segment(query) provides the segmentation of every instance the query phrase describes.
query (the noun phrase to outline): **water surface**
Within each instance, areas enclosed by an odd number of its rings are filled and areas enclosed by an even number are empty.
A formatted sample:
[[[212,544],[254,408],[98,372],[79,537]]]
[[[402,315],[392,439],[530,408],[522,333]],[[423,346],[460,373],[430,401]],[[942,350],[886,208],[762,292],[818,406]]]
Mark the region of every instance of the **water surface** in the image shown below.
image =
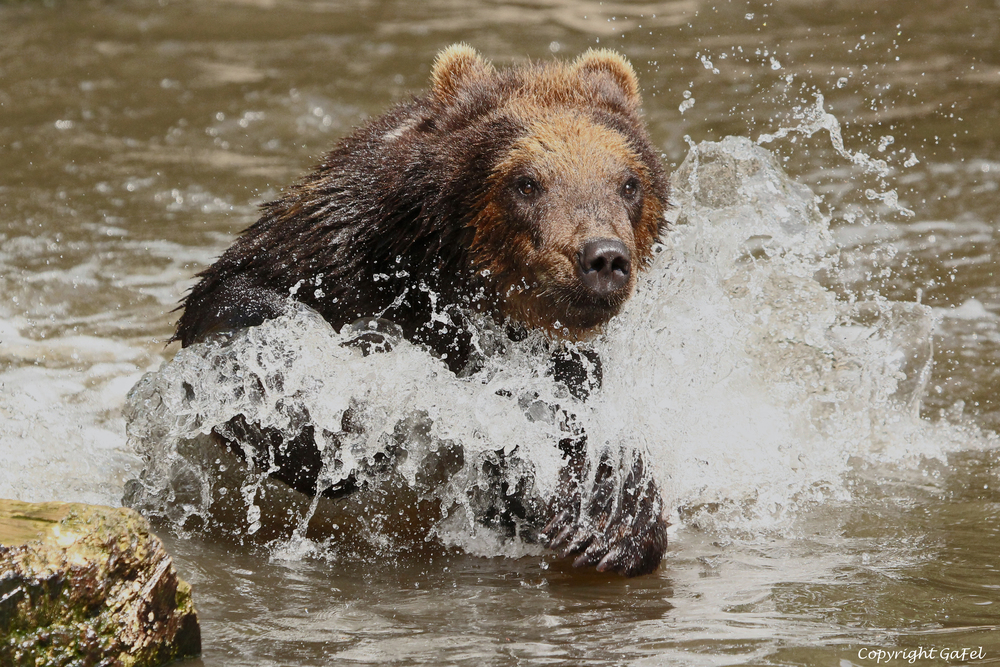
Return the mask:
[[[915,664],[961,664],[971,659],[941,657],[941,650],[982,646],[986,662],[998,661],[998,463],[992,435],[1000,424],[997,384],[1000,296],[993,272],[1000,204],[1000,8],[995,3],[819,2],[426,2],[8,2],[0,5],[0,485],[0,497],[120,504],[125,484],[145,465],[125,436],[124,396],[141,376],[173,358],[174,308],[198,270],[209,264],[256,215],[256,207],[302,173],[341,135],[425,85],[435,53],[452,42],[466,40],[499,65],[520,58],[573,57],[594,45],[625,52],[639,73],[651,135],[671,170],[681,166],[694,144],[734,135],[762,142],[789,175],[815,192],[830,227],[794,262],[748,274],[749,297],[726,283],[738,263],[716,234],[682,237],[606,342],[609,361],[635,369],[632,387],[663,386],[634,421],[659,425],[641,445],[659,452],[667,494],[678,503],[667,561],[656,575],[632,581],[572,571],[547,556],[464,543],[442,552],[374,561],[220,540],[170,524],[160,526],[181,571],[193,584],[204,627],[204,665],[439,664],[871,664],[869,649],[937,649]],[[931,308],[934,360],[925,385],[896,386],[888,360],[930,320],[891,305],[919,302]],[[602,416],[633,408],[615,399],[599,406],[593,428],[613,428]],[[761,325],[755,303],[787,316]],[[900,362],[920,367],[920,345],[905,349]],[[755,225],[744,218],[725,229],[749,233]],[[852,303],[877,304],[865,313],[844,314]],[[625,381],[608,389],[613,398],[631,394]],[[699,380],[677,392],[679,378]]]

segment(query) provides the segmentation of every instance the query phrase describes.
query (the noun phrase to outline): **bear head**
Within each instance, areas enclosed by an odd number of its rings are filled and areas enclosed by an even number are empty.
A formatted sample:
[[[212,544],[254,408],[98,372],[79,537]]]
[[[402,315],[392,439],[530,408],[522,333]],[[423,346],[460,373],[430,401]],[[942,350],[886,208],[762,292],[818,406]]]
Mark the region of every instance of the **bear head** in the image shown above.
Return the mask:
[[[667,197],[666,177],[641,120],[641,100],[634,70],[622,56],[607,50],[590,50],[572,62],[533,63],[498,71],[467,45],[455,45],[442,52],[435,63],[429,97],[435,129],[453,138],[449,157],[459,181],[453,189],[468,208],[465,224],[472,230],[467,262],[482,280],[499,314],[532,329],[542,329],[559,338],[582,339],[617,314],[634,290],[637,272],[647,265],[663,226]]]

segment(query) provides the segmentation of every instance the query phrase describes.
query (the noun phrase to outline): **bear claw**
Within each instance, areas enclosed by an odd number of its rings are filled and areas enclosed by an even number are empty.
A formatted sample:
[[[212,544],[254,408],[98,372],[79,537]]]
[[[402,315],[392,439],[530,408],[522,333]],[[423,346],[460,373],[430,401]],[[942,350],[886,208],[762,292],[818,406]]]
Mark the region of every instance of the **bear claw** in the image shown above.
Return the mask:
[[[551,519],[540,532],[543,544],[557,552],[561,558],[573,558],[574,567],[594,567],[601,572],[614,571],[626,576],[639,576],[657,570],[667,545],[667,523],[662,515],[659,491],[653,479],[645,479],[642,456],[635,456],[623,482],[618,482],[607,454],[601,460],[588,501],[584,503],[578,475],[568,466],[562,482],[572,492],[562,494]]]

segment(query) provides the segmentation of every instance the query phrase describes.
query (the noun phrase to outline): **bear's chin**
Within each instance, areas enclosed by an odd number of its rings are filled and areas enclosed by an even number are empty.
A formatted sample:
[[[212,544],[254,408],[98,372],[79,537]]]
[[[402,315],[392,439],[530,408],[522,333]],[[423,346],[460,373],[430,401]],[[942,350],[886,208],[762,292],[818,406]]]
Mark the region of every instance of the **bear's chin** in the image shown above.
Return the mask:
[[[565,320],[561,324],[571,331],[580,332],[574,337],[586,338],[595,333],[601,327],[617,315],[622,306],[617,306],[612,309],[579,309],[575,308],[567,309]]]
[[[558,337],[573,340],[585,340],[596,334],[600,329],[604,325],[620,312],[626,300],[622,298],[614,301],[570,300],[564,301],[559,309],[551,312],[559,312],[559,319],[548,324],[545,328],[556,333]]]
[[[631,285],[607,295],[595,295],[590,291],[574,285],[573,288],[564,290],[562,296],[559,300],[561,307],[561,324],[571,330],[594,330],[605,324],[619,313],[632,294]]]

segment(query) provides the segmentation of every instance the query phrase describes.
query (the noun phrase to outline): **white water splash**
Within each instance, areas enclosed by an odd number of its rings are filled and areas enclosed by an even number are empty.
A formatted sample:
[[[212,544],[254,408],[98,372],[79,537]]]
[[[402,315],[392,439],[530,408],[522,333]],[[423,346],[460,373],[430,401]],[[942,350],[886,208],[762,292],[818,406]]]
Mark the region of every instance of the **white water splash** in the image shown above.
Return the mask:
[[[539,337],[513,345],[475,376],[460,379],[418,347],[402,342],[391,352],[364,357],[315,313],[305,307],[220,343],[192,346],[132,389],[127,413],[130,442],[147,462],[139,504],[184,526],[193,516],[209,524],[228,469],[246,467],[239,459],[221,460],[218,446],[189,445],[236,415],[289,432],[311,424],[327,457],[326,480],[332,484],[353,473],[389,481],[389,493],[419,504],[422,522],[445,541],[482,554],[520,554],[517,543],[503,540],[471,519],[477,490],[498,482],[483,475],[484,462],[510,457],[502,473],[507,484],[530,483],[543,498],[555,493],[560,457],[555,444],[562,435],[551,405],[574,413],[587,434],[592,453],[603,448],[644,451],[656,470],[668,506],[678,510],[675,520],[737,536],[789,530],[791,516],[816,503],[851,497],[845,476],[856,463],[910,460],[979,445],[966,434],[921,422],[917,412],[930,367],[933,314],[924,305],[887,302],[841,302],[814,277],[820,269],[831,270],[832,236],[810,190],[786,177],[768,152],[745,138],[696,145],[672,179],[677,206],[666,240],[628,307],[594,343],[604,366],[604,387],[581,405],[544,371],[544,344]],[[281,555],[311,552],[315,544],[303,541],[304,527],[322,507],[310,500],[278,513],[295,533]],[[244,513],[276,498],[259,473],[249,472],[227,496],[245,502]],[[407,509],[392,505],[365,537],[377,541],[394,513],[404,515]],[[464,451],[464,463],[441,467],[455,443]],[[364,428],[345,432],[344,413],[351,407]],[[839,138],[839,129],[817,114],[816,121]],[[394,461],[391,474],[374,464],[381,460]]]
[[[841,131],[840,121],[825,109],[825,99],[821,93],[815,93],[815,103],[810,106],[799,106],[793,112],[791,117],[799,122],[791,127],[783,127],[773,133],[763,133],[757,140],[758,145],[764,145],[786,137],[794,133],[810,138],[816,133],[824,130],[828,133],[832,147],[838,154],[861,168],[864,173],[872,174],[881,179],[885,179],[892,172],[886,160],[873,158],[863,151],[852,151],[846,148]],[[915,215],[914,211],[901,206],[896,191],[891,189],[880,193],[870,189],[865,194],[869,200],[881,200],[890,209],[908,217]],[[911,166],[917,162],[909,162],[904,166]],[[879,150],[884,150],[885,146],[880,144]]]
[[[695,145],[673,178],[676,222],[639,293],[610,328],[600,346],[605,365],[605,396],[618,404],[616,415],[594,420],[599,424],[625,424],[623,437],[641,438],[657,456],[669,506],[681,507],[681,519],[743,534],[788,527],[787,517],[803,505],[850,496],[844,477],[855,462],[939,456],[963,445],[966,435],[945,433],[918,419],[919,402],[929,377],[934,316],[929,308],[913,303],[840,301],[814,277],[821,269],[832,270],[829,252],[835,250],[828,223],[810,190],[786,177],[770,153],[744,139],[730,137],[720,142]]]
[[[53,336],[38,340],[21,335],[20,330],[29,328],[23,320],[0,316],[0,462],[0,497],[36,502],[55,500],[119,505],[121,485],[142,463],[126,445],[121,412],[124,394],[151,362],[147,351],[139,347],[128,347],[117,341],[86,335]]]

